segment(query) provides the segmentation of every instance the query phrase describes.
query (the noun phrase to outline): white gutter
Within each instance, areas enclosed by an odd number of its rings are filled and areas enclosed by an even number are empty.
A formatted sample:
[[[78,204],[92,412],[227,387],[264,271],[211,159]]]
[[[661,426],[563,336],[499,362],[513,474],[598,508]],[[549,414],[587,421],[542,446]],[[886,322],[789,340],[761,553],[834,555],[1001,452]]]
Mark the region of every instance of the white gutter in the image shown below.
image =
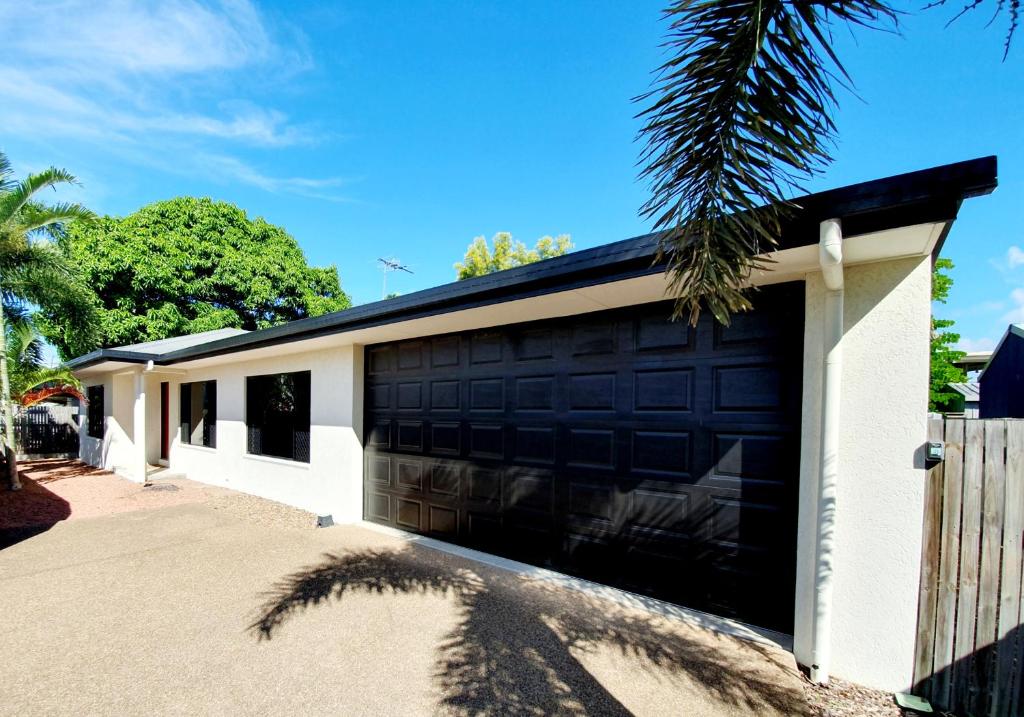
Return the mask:
[[[821,443],[817,503],[817,537],[814,582],[811,681],[823,685],[828,683],[831,651],[831,621],[834,563],[834,543],[838,466],[841,373],[842,369],[842,340],[844,329],[844,279],[841,224],[839,219],[830,219],[820,223],[819,261],[826,290],[823,333],[824,367],[821,412]]]

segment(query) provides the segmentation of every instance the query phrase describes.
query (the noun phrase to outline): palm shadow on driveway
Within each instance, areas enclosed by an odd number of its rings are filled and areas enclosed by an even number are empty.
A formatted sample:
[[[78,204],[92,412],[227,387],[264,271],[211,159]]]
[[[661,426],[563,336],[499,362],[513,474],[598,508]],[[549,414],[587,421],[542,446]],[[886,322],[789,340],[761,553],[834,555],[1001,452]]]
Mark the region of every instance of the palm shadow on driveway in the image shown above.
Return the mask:
[[[437,647],[434,677],[442,693],[441,712],[471,715],[632,714],[585,666],[578,656],[611,647],[639,670],[653,670],[690,683],[703,700],[721,702],[722,713],[807,715],[808,711],[798,683],[779,679],[783,672],[774,649],[680,628],[663,618],[623,608],[599,599],[489,569],[471,569],[429,549],[409,546],[397,551],[366,549],[348,553],[325,554],[320,561],[280,580],[263,596],[265,600],[250,628],[260,641],[271,640],[292,617],[306,610],[340,603],[350,594],[433,594],[455,600],[460,619]],[[688,708],[681,703],[676,710],[670,704],[668,711],[684,715]],[[732,647],[723,651],[723,641]]]

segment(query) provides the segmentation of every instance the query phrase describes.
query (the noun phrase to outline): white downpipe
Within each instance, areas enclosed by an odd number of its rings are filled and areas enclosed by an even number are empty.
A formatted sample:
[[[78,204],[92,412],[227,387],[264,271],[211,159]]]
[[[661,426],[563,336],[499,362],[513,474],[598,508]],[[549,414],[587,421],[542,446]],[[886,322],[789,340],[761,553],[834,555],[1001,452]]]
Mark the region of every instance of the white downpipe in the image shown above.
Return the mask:
[[[831,651],[831,621],[834,563],[834,548],[840,425],[840,399],[842,360],[842,339],[844,331],[844,279],[841,224],[839,219],[830,219],[820,223],[819,261],[826,290],[823,334],[824,364],[821,417],[821,444],[817,504],[817,536],[814,581],[814,612],[811,681],[823,685],[828,683]]]

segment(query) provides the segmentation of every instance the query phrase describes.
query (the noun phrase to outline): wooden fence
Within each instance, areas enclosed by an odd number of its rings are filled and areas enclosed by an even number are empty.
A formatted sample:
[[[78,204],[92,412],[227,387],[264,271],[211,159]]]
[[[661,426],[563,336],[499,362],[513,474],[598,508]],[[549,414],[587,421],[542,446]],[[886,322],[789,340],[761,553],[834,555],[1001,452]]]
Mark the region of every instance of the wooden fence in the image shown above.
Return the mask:
[[[1024,714],[1024,690],[1021,683],[1024,660],[1024,631],[1021,626],[1022,564],[1024,528],[1024,421],[995,419],[935,419],[929,422],[929,441],[945,442],[945,458],[928,469],[915,669],[915,693],[930,700],[934,707],[961,715],[1007,717]]]

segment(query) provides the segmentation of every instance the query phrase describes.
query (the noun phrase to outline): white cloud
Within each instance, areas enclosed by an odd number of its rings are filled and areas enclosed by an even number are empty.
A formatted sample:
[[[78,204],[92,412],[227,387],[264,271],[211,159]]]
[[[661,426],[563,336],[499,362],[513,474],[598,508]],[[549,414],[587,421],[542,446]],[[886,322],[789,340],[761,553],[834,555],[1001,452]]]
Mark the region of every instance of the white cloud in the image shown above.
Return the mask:
[[[1004,322],[1011,323],[1024,323],[1024,288],[1016,288],[1011,292],[1010,297],[1013,308],[1002,317]]]
[[[192,0],[65,0],[39,4],[30,11],[12,4],[0,16],[0,23],[7,28],[5,44],[9,51],[32,58],[37,68],[77,66],[80,71],[98,75],[120,74],[193,73],[216,69],[236,68],[286,55],[290,61],[308,61],[299,51],[282,48],[276,44],[258,10],[247,0],[226,0],[213,4],[205,4]]]
[[[986,337],[977,339],[963,338],[959,341],[956,348],[962,351],[968,352],[989,351],[995,349],[995,340]]]
[[[208,4],[193,0],[93,0],[66,0],[42,4],[28,12],[12,3],[0,6],[0,45],[6,49],[0,61],[0,106],[4,107],[4,132],[7,136],[40,141],[69,140],[87,141],[139,164],[158,167],[180,157],[218,156],[222,174],[269,191],[313,195],[338,186],[339,179],[276,178],[247,168],[247,163],[230,155],[243,147],[269,149],[317,143],[326,137],[313,128],[294,124],[282,110],[231,97],[235,84],[291,74],[312,66],[300,36],[282,40],[282,28],[269,22],[249,0],[222,0]],[[212,96],[218,101],[198,105],[197,97]]]
[[[1008,267],[1012,269],[1024,264],[1024,250],[1015,245],[1009,248],[1006,255],[1006,263]]]
[[[247,184],[271,192],[285,192],[338,203],[351,203],[357,201],[336,191],[351,181],[340,177],[319,178],[291,177],[277,177],[268,175],[248,164],[232,156],[215,155],[199,155],[195,157],[195,166],[210,175]]]

